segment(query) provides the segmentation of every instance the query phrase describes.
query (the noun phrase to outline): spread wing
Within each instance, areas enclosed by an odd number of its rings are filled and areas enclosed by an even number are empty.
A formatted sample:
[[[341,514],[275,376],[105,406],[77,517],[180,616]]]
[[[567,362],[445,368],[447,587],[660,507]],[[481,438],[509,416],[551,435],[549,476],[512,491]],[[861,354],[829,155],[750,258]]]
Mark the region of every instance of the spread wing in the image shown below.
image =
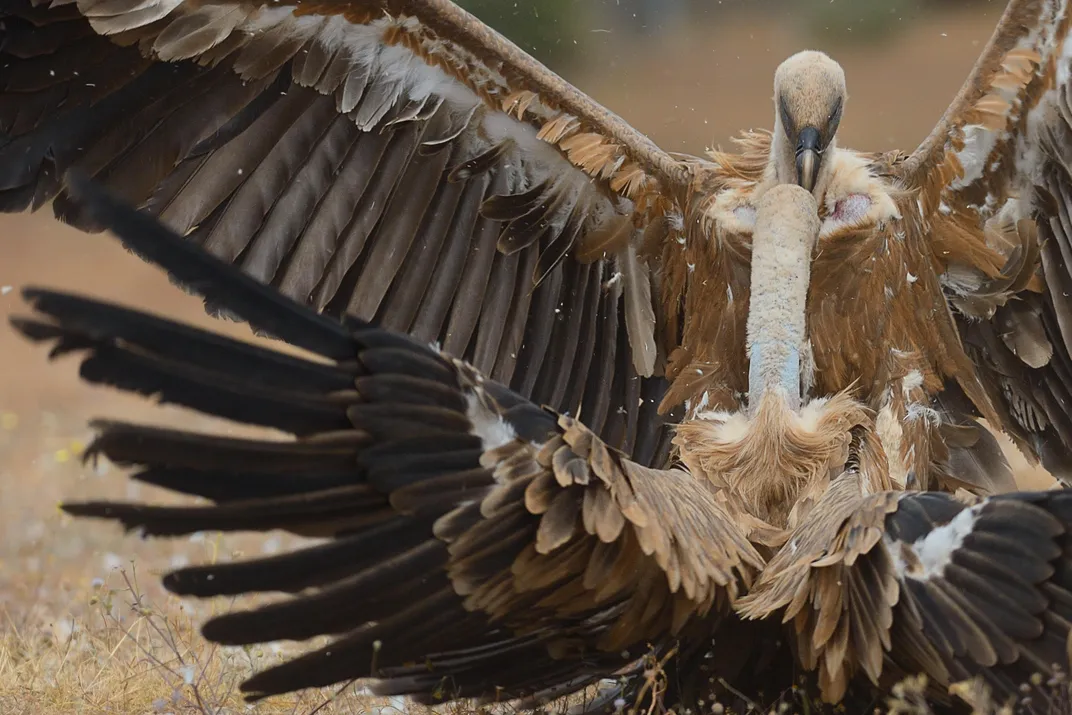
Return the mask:
[[[1064,491],[1008,494],[987,498],[970,506],[943,492],[887,492],[863,496],[858,479],[851,474],[841,478],[765,570],[748,596],[738,602],[740,613],[753,618],[779,613],[793,624],[799,658],[807,669],[819,668],[824,698],[836,702],[854,674],[861,673],[886,688],[910,675],[926,674],[936,698],[945,699],[949,686],[979,675],[997,705],[1026,698],[1024,712],[1048,712],[1051,699],[1062,695],[1046,681],[1069,668],[1067,645],[1072,611],[1072,496]]]
[[[448,0],[359,0],[312,2],[140,0],[62,2],[2,0],[0,4],[0,209],[14,212],[53,201],[57,216],[87,230],[100,228],[68,197],[62,178],[72,167],[97,179],[125,200],[150,211],[181,234],[288,296],[335,316],[345,312],[433,342],[533,401],[576,414],[605,439],[646,463],[659,463],[669,444],[655,410],[664,390],[651,268],[635,256],[641,234],[667,231],[667,216],[678,216],[689,172],[639,133]]]
[[[1012,0],[965,84],[930,136],[899,167],[900,177],[908,186],[919,189],[920,227],[932,245],[945,292],[957,311],[961,336],[1010,435],[1058,477],[1072,476],[1072,276],[1072,225],[1069,218],[1072,207],[1072,46],[1068,41],[1071,9],[1061,0]]]
[[[334,634],[334,643],[256,675],[242,686],[252,698],[361,678],[377,678],[380,693],[410,693],[426,700],[479,696],[510,699],[561,686],[578,688],[622,668],[656,645],[683,633],[706,638],[763,562],[707,488],[682,471],[646,469],[609,448],[583,425],[534,404],[430,346],[352,318],[340,324],[299,305],[170,233],[158,222],[87,188],[94,218],[118,233],[126,245],[241,318],[315,354],[316,360],[292,356],[98,301],[45,290],[26,291],[35,315],[14,322],[26,337],[54,344],[54,353],[82,352],[82,378],[250,425],[274,428],[294,437],[285,441],[248,440],[121,423],[102,423],[90,452],[137,468],[136,479],[211,500],[212,504],[175,507],[117,503],[67,504],[72,514],[111,519],[150,535],[171,536],[202,530],[268,530],[278,528],[327,540],[292,553],[240,562],[180,569],[164,577],[174,593],[203,597],[277,591],[294,595],[263,607],[216,617],[203,627],[207,639],[235,645]]]

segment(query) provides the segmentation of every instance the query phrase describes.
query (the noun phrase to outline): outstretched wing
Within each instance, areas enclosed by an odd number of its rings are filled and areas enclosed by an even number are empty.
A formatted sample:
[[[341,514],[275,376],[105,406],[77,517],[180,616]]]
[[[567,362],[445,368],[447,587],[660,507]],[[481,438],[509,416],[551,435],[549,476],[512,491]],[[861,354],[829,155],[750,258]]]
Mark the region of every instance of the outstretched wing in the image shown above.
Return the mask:
[[[313,2],[134,0],[50,3],[40,0],[0,0],[0,210],[21,210],[53,201],[57,216],[86,230],[100,227],[68,197],[62,177],[71,167],[87,173],[136,206],[145,207],[175,230],[284,294],[333,315],[346,312],[442,346],[525,397],[574,414],[583,409],[587,425],[643,462],[658,462],[668,443],[656,410],[663,388],[651,270],[633,248],[643,232],[665,232],[688,182],[686,169],[633,129],[448,0],[357,0]]]
[[[379,692],[412,694],[428,700],[476,696],[511,698],[570,684],[577,688],[615,671],[679,634],[708,636],[763,562],[704,484],[679,470],[648,470],[610,449],[580,422],[538,407],[467,365],[411,338],[350,319],[341,325],[280,295],[168,231],[156,221],[87,188],[93,218],[117,232],[127,246],[243,319],[315,354],[317,360],[292,356],[98,301],[45,290],[25,292],[36,313],[14,324],[32,340],[54,343],[53,353],[82,352],[82,378],[250,425],[270,427],[294,436],[288,441],[249,440],[121,423],[102,423],[90,452],[137,468],[136,479],[211,500],[211,505],[173,507],[103,502],[64,505],[73,514],[111,519],[150,535],[169,536],[204,530],[266,530],[278,528],[328,539],[319,545],[268,558],[180,569],[165,576],[165,586],[175,593],[198,596],[278,591],[294,595],[266,606],[216,617],[203,627],[206,638],[234,645],[335,634],[333,644],[260,673],[242,686],[254,698],[359,678],[377,678]]]
[[[919,189],[920,224],[933,248],[945,292],[957,310],[960,334],[1011,436],[1058,477],[1072,477],[1072,307],[1072,224],[1068,221],[1072,202],[1072,46],[1068,41],[1072,10],[1064,0],[1012,0],[963,88],[929,137],[899,167],[901,179],[910,187]]]
[[[863,672],[872,682],[887,687],[909,675],[926,674],[937,698],[945,698],[950,685],[979,675],[999,707],[1010,699],[1029,698],[1024,712],[1049,712],[1050,699],[1063,696],[1046,681],[1069,670],[1067,642],[1072,614],[1072,495],[1062,491],[999,495],[969,505],[944,492],[887,492],[863,496],[857,476],[849,473],[839,480],[765,570],[748,596],[738,602],[740,612],[749,618],[765,617],[783,610],[784,620],[792,622],[799,656],[805,668],[819,669],[824,698],[836,702],[854,674]]]

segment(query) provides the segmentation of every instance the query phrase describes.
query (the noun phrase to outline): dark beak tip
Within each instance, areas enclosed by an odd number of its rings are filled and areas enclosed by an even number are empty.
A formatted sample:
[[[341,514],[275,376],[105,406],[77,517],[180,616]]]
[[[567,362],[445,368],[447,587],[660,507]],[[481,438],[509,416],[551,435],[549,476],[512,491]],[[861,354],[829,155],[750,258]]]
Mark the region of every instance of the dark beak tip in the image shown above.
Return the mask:
[[[798,144],[796,148],[796,164],[798,184],[810,192],[813,188],[817,179],[821,158],[821,135],[817,129],[809,126],[802,129],[798,136]]]

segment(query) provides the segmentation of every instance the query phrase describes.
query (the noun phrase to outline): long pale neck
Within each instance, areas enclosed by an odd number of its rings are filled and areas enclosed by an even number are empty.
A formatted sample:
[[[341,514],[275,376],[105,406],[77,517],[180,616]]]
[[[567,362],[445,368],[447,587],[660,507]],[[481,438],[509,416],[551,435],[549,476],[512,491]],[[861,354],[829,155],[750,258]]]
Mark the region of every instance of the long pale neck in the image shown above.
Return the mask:
[[[815,201],[808,192],[794,184],[774,188],[765,195],[758,208],[753,240],[751,271],[751,296],[746,326],[749,355],[749,410],[754,411],[764,394],[770,391],[780,392],[790,409],[798,409],[801,403],[800,375],[801,351],[806,341],[806,306],[812,252],[819,226]]]

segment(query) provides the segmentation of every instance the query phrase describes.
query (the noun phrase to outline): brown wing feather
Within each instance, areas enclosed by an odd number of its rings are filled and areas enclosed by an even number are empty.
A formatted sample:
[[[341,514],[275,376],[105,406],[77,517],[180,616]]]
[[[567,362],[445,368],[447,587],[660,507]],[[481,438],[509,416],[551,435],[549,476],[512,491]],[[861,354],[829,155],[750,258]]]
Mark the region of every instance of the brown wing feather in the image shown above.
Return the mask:
[[[524,486],[508,478],[490,491],[481,504],[482,513],[499,513],[505,492],[523,498],[528,513],[537,516],[532,544],[518,556],[508,581],[515,585],[505,591],[498,581],[489,581],[470,595],[469,608],[489,609],[522,631],[540,624],[613,609],[615,625],[596,639],[597,648],[610,652],[628,650],[643,639],[680,631],[685,622],[719,612],[734,599],[763,562],[707,488],[685,472],[652,470],[620,458],[578,421],[563,416],[557,420],[562,433],[539,448],[512,443],[484,456],[485,464],[509,465],[509,473],[518,474]],[[450,569],[457,579],[472,583],[464,565],[454,561]],[[525,604],[540,603],[546,612]]]
[[[963,178],[965,170],[978,168],[966,165],[955,155],[965,149],[965,130],[968,125],[979,124],[996,133],[1015,127],[1024,109],[1033,106],[1046,89],[1044,61],[1053,60],[1042,56],[1042,51],[1058,52],[1067,29],[1067,17],[1057,16],[1055,10],[1059,4],[1048,0],[1011,0],[966,80],[934,129],[912,154],[905,158],[897,173],[909,186],[922,187],[927,215],[936,208],[939,198],[957,178]],[[1008,179],[1008,166],[993,177]],[[1016,142],[1014,137],[1007,137],[1001,144]],[[1051,34],[1048,38],[1037,37],[1040,32]],[[1044,49],[1043,42],[1057,44]],[[1016,102],[1001,99],[1015,96]],[[978,163],[988,157],[979,157]]]
[[[1069,67],[1072,62],[1067,43],[1072,15],[1068,4],[1054,0],[1012,0],[961,91],[931,134],[912,155],[895,164],[892,173],[918,192],[921,228],[931,242],[945,292],[957,312],[957,323],[963,342],[998,415],[993,416],[1030,457],[1037,457],[1054,475],[1066,479],[1072,472],[1072,417],[1067,402],[1072,393],[1069,342],[1072,326],[1068,287],[1070,273],[1061,255],[1067,252],[1069,181],[1072,158],[1066,149],[1072,136],[1069,106]]]
[[[100,229],[64,191],[63,176],[69,168],[86,172],[255,277],[330,314],[349,312],[438,341],[488,374],[559,410],[576,414],[591,380],[629,386],[610,394],[611,409],[641,420],[622,436],[658,434],[668,418],[625,404],[628,393],[662,393],[659,330],[654,272],[632,253],[648,225],[682,213],[680,204],[690,185],[689,168],[456,5],[445,0],[266,3],[252,1],[72,3],[49,9],[33,0],[2,1],[4,82],[0,90],[0,210],[21,210],[53,201],[58,216],[87,230]],[[625,315],[626,330],[613,329],[619,359],[611,363],[591,360],[607,322]],[[668,440],[663,434],[649,458],[663,464]],[[603,298],[618,295],[614,310]],[[554,295],[538,288],[558,285]]]
[[[946,700],[948,685],[979,675],[998,704],[1020,698],[1025,712],[1046,712],[1055,693],[1040,687],[1035,672],[1046,678],[1067,670],[1070,602],[1069,557],[1072,502],[1064,492],[1023,493],[987,498],[970,506],[943,492],[883,492],[865,496],[857,476],[850,473],[838,479],[783,549],[771,560],[748,595],[737,602],[738,611],[748,618],[764,618],[780,613],[795,631],[798,656],[805,668],[817,669],[824,698],[835,703],[857,673],[886,688],[908,675],[926,674],[934,698]]]
[[[287,439],[249,440],[106,422],[89,452],[137,468],[135,478],[212,502],[192,507],[94,501],[64,505],[71,514],[112,520],[149,535],[174,536],[201,530],[284,530],[328,540],[285,555],[181,569],[166,575],[164,584],[175,593],[202,597],[272,591],[293,594],[269,604],[216,617],[204,625],[204,636],[219,643],[244,644],[329,635],[334,643],[257,674],[241,687],[253,698],[360,678],[373,680],[380,693],[407,693],[429,701],[466,697],[523,698],[550,688],[574,689],[628,666],[652,647],[669,648],[679,637],[703,645],[764,562],[704,483],[679,470],[653,470],[630,461],[575,419],[545,410],[427,344],[350,318],[342,325],[293,302],[127,208],[90,193],[91,215],[224,309],[315,353],[315,359],[294,356],[89,299],[36,289],[26,292],[35,313],[14,323],[31,340],[55,344],[54,355],[79,351],[84,379],[291,436]]]

